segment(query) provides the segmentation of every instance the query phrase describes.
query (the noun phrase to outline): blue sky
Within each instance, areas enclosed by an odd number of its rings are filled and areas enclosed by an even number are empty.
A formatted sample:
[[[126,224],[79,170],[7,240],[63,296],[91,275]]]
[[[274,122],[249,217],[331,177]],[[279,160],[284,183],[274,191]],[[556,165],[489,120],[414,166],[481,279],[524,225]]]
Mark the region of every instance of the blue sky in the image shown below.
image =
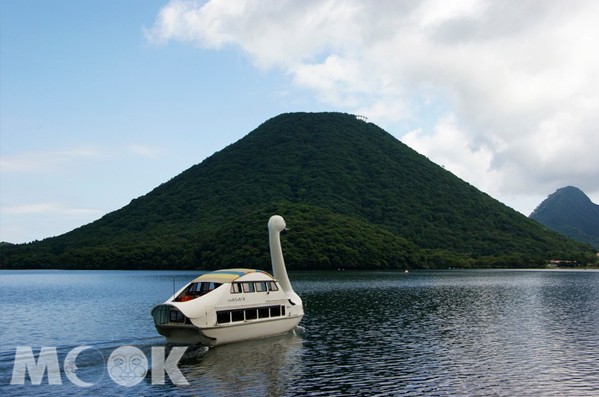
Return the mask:
[[[595,133],[599,120],[599,56],[594,48],[599,38],[599,7],[594,1],[560,2],[500,2],[469,0],[450,2],[427,0],[409,2],[312,0],[275,2],[230,0],[205,2],[137,0],[115,1],[20,0],[0,2],[0,240],[19,243],[61,234],[119,208],[247,134],[266,119],[287,111],[341,111],[362,114],[413,148],[499,200],[528,215],[541,200],[561,186],[577,185],[599,203],[599,134]]]

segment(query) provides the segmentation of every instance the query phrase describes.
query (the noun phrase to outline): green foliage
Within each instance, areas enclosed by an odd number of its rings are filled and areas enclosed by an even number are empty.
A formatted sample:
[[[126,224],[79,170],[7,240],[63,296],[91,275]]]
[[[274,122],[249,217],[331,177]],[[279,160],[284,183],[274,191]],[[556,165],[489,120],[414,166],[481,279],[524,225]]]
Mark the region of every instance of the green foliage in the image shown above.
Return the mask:
[[[270,269],[266,222],[274,212],[284,216],[291,230],[283,235],[285,259],[290,269],[376,268],[380,269],[520,266],[541,265],[547,259],[593,258],[593,250],[550,231],[481,192],[409,148],[375,125],[358,120],[353,115],[334,113],[296,113],[280,115],[266,122],[242,139],[187,170],[121,209],[61,236],[29,244],[0,247],[0,268],[31,267],[166,268],[214,268],[242,266]]]
[[[223,262],[232,265],[270,269],[270,261],[268,241],[265,221],[274,213],[283,213],[290,228],[281,235],[287,265],[294,269],[354,269],[366,267],[380,269],[412,268],[419,267],[419,248],[413,244],[383,228],[359,220],[307,205],[281,202],[265,206],[253,212],[234,219],[229,223],[224,225],[202,241],[196,251],[197,262],[209,268],[218,268],[223,266]],[[231,241],[235,243],[236,249],[230,246]]]

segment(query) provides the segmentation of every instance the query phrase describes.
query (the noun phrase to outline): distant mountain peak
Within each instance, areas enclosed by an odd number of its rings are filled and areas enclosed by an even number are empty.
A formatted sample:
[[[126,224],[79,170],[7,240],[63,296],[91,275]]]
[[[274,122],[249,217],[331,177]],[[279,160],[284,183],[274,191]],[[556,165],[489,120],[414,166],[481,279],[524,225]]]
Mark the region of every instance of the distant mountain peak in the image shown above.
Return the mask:
[[[579,188],[572,186],[567,186],[556,190],[546,198],[533,212],[529,217],[553,230],[581,242],[587,243],[599,249],[599,205],[594,204],[588,196]]]

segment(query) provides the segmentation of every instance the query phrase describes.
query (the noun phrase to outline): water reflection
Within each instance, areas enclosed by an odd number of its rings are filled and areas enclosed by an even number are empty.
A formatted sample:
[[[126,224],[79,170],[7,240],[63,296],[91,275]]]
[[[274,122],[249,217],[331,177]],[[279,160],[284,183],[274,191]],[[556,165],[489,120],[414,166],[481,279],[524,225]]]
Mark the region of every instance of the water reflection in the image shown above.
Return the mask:
[[[324,390],[353,394],[454,395],[458,394],[511,395],[523,394],[560,395],[592,395],[599,390],[598,370],[592,368],[593,359],[599,359],[599,342],[592,336],[599,325],[597,300],[599,296],[596,273],[591,274],[590,281],[586,274],[558,274],[547,272],[517,273],[503,272],[439,273],[433,277],[429,274],[410,274],[410,278],[395,274],[386,274],[379,278],[354,274],[342,281],[333,279],[331,288],[325,291],[309,290],[306,298],[308,314],[304,323],[309,332],[306,342],[304,377],[313,380],[299,390],[314,393]]]
[[[212,348],[198,355],[194,354],[186,354],[179,367],[190,383],[190,388],[197,390],[202,389],[202,395],[235,396],[259,395],[268,396],[282,396],[298,382],[298,378],[301,374],[302,362],[303,338],[295,333],[290,333],[278,337],[220,346],[216,348]]]
[[[599,303],[599,272],[503,271],[441,271],[404,273],[382,272],[317,272],[291,274],[295,289],[303,298],[306,314],[301,323],[306,332],[261,340],[188,351],[179,367],[191,386],[153,385],[150,378],[129,389],[115,384],[106,373],[106,360],[115,349],[123,345],[137,346],[150,358],[152,346],[164,345],[164,339],[156,334],[150,314],[151,307],[172,292],[172,275],[158,272],[6,272],[0,279],[0,299],[7,322],[0,323],[0,386],[2,395],[79,395],[83,394],[110,395],[286,396],[303,395],[398,395],[417,396],[492,395],[599,396]],[[98,354],[87,361],[82,355],[82,379],[98,383],[89,390],[76,387],[63,376],[63,386],[7,387],[16,345],[58,346],[61,365],[69,351],[81,344],[91,345]],[[18,294],[32,285],[40,287],[28,294]],[[182,273],[176,276],[187,281],[191,275]]]

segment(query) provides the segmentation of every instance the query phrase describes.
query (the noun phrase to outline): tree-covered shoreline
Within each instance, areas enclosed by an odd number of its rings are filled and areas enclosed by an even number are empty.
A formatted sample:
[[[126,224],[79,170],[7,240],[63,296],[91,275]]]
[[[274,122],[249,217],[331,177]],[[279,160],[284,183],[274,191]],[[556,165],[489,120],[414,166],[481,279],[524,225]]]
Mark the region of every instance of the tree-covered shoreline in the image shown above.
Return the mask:
[[[335,113],[290,113],[268,120],[243,138],[121,208],[88,225],[83,226],[63,235],[27,244],[0,245],[0,268],[181,269],[208,269],[230,267],[270,268],[266,224],[270,215],[277,213],[285,218],[290,230],[282,236],[289,269],[402,269],[502,267],[543,267],[552,258],[587,264],[597,260],[593,249],[588,245],[577,243],[549,230],[490,197],[411,149],[377,126],[357,119],[354,115]]]

